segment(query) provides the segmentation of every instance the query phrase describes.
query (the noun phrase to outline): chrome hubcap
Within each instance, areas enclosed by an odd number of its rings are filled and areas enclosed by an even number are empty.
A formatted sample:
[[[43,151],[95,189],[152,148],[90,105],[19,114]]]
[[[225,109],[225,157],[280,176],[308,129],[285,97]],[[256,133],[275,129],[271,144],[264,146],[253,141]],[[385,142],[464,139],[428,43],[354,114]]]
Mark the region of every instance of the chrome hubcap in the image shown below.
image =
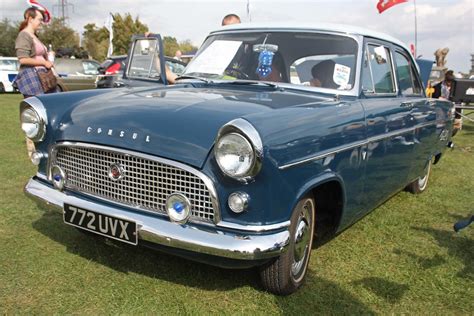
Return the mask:
[[[311,215],[312,207],[311,202],[308,201],[304,206],[299,217],[294,236],[294,258],[292,266],[292,275],[296,278],[303,272],[308,255],[311,242],[311,222],[312,220]]]

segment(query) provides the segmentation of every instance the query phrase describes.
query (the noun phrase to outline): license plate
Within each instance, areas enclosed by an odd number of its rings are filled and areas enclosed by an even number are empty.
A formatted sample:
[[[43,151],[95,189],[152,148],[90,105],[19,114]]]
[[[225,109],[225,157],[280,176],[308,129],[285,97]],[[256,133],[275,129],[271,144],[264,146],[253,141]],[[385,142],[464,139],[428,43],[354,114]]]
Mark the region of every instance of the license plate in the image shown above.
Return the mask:
[[[71,205],[64,204],[63,218],[65,223],[91,232],[137,246],[137,227],[135,222],[112,216],[102,214],[94,211],[88,210]]]

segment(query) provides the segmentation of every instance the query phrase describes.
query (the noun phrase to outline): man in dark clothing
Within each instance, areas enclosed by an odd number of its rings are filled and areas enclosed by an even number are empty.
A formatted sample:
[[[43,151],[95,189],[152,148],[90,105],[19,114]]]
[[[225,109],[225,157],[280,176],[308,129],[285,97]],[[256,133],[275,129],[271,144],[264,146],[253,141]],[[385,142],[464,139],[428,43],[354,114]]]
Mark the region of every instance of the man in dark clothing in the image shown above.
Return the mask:
[[[432,95],[433,98],[440,98],[449,99],[450,91],[454,78],[454,74],[452,70],[449,70],[445,73],[445,77],[443,81],[437,84],[433,87],[434,91]]]

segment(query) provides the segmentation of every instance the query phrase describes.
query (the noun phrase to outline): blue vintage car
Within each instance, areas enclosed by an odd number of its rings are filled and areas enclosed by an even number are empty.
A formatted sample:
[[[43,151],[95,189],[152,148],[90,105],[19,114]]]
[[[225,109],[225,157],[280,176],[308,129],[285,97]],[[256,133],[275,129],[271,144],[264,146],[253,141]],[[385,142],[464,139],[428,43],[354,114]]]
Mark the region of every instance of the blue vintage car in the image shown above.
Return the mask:
[[[450,141],[453,117],[452,102],[426,98],[416,63],[403,43],[389,36],[363,29],[337,25],[241,25],[223,27],[211,33],[175,85],[88,91],[37,96],[21,102],[21,126],[31,143],[31,160],[39,169],[24,188],[27,194],[45,206],[62,211],[65,224],[128,244],[149,246],[210,264],[232,268],[259,266],[264,289],[282,295],[294,292],[304,281],[312,249],[336,235],[399,191],[406,188],[416,194],[426,190],[432,164],[438,162]],[[166,72],[160,37],[134,39],[126,77],[166,83]]]

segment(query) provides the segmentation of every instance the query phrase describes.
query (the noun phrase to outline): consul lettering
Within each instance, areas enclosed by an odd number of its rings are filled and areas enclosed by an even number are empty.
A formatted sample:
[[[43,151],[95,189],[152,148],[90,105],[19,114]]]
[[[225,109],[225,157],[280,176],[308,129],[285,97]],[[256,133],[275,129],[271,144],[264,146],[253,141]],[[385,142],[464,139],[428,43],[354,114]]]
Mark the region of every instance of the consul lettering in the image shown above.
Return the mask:
[[[98,128],[94,128],[89,126],[86,130],[88,134],[89,133],[104,134],[108,136],[117,136],[121,138],[130,138],[133,140],[143,139],[143,137],[145,141],[146,142],[150,142],[150,136],[148,135],[143,136],[140,134],[136,132],[132,132],[121,130],[107,129],[99,127]]]

